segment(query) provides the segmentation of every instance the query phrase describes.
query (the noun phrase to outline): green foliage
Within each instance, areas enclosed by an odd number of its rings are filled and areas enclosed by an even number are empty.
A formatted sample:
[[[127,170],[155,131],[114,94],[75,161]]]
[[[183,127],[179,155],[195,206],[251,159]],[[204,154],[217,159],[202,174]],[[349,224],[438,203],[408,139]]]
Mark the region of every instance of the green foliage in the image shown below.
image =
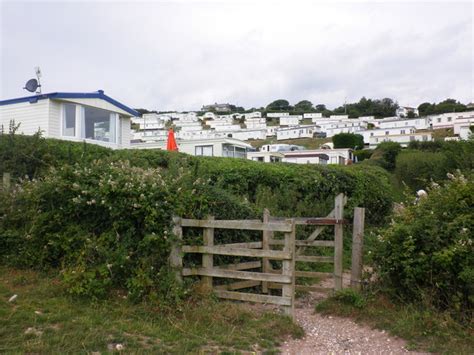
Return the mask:
[[[267,105],[266,110],[268,112],[274,112],[289,111],[293,109],[293,108],[289,103],[287,100],[281,99],[277,99],[279,100],[276,100]]]
[[[435,185],[419,203],[409,205],[396,216],[392,224],[381,233],[374,257],[375,269],[381,283],[393,295],[409,301],[424,300],[438,308],[452,311],[460,317],[471,318],[474,302],[474,242],[474,183],[472,174],[467,178],[458,174],[441,187]]]
[[[396,164],[395,175],[399,181],[404,183],[413,191],[426,188],[429,184],[431,180],[436,181],[442,181],[446,177],[447,169],[447,159],[445,155],[441,153],[414,151],[404,151],[396,157]]]
[[[360,293],[351,288],[346,288],[334,294],[333,298],[338,301],[344,304],[360,309],[364,308],[366,304],[366,301],[363,295]]]
[[[392,171],[395,169],[396,159],[397,156],[400,152],[402,148],[400,144],[395,142],[384,142],[379,144],[372,155],[370,159],[371,161],[387,170]]]
[[[354,156],[357,157],[358,162],[360,162],[370,158],[372,156],[373,152],[373,150],[371,149],[362,149],[360,150],[354,151]]]
[[[446,179],[446,173],[453,173],[458,170],[469,173],[474,167],[474,141],[435,141],[431,142],[411,142],[407,150],[402,152],[397,156],[395,173],[398,181],[406,184],[410,189],[414,190],[426,187],[430,181],[441,182]]]
[[[303,100],[294,105],[294,111],[302,114],[303,113],[313,112],[314,111],[314,107],[311,101],[307,100]]]
[[[334,148],[341,148],[362,149],[364,146],[364,140],[362,135],[349,133],[340,133],[333,136],[332,141],[334,144]]]
[[[435,103],[432,104],[428,102],[423,103],[418,106],[420,116],[423,116],[435,114],[439,114],[451,112],[461,112],[469,110],[466,105],[462,104],[454,99],[447,99],[437,104]]]
[[[343,114],[347,113],[351,119],[352,118],[363,116],[374,116],[379,118],[384,117],[388,117],[395,116],[396,110],[398,108],[398,104],[389,98],[377,99],[367,99],[363,97],[356,103],[350,103],[339,107],[333,110],[333,114]]]
[[[239,159],[194,157],[180,153],[154,150],[123,150],[115,151],[91,145],[32,137],[0,135],[0,145],[7,147],[10,140],[18,148],[2,156],[2,167],[13,174],[17,181],[11,194],[2,196],[0,208],[0,256],[5,263],[17,266],[60,270],[68,291],[76,295],[97,298],[105,297],[115,288],[127,290],[131,299],[158,299],[177,302],[185,292],[174,284],[167,263],[171,240],[171,216],[177,215],[189,218],[203,218],[213,214],[218,219],[253,219],[261,216],[264,208],[269,208],[273,215],[286,216],[319,216],[327,214],[331,210],[335,195],[341,192],[348,194],[348,218],[353,206],[366,206],[368,223],[382,224],[390,212],[392,199],[388,176],[382,169],[374,168],[331,166],[297,166],[290,164],[265,164]],[[259,239],[259,235],[238,231],[216,230],[216,238],[223,242],[239,242]],[[203,238],[191,230],[185,236],[185,242],[200,242]],[[197,263],[198,259],[191,257],[186,262]],[[28,142],[38,148],[31,151]],[[24,164],[15,164],[24,156]],[[217,265],[225,259],[215,258]]]

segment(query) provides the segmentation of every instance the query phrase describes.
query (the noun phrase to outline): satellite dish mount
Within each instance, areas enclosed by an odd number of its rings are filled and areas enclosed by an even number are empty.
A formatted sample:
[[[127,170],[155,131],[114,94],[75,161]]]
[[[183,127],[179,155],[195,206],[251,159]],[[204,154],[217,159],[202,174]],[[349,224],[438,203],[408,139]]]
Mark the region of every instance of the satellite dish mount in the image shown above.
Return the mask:
[[[41,86],[40,81],[41,75],[41,71],[39,67],[35,67],[35,71],[37,79],[34,79],[34,78],[27,81],[24,88],[25,89],[30,92],[34,92],[37,94],[41,94]]]

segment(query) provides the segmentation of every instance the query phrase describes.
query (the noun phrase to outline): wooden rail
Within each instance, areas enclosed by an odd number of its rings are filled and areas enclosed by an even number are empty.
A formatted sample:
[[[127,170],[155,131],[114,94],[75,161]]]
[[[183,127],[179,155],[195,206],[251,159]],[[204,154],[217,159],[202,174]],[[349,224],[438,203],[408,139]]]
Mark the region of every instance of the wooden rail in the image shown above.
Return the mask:
[[[283,306],[286,314],[294,317],[294,304],[295,290],[330,292],[331,289],[314,286],[296,284],[296,278],[316,278],[334,276],[334,290],[342,290],[343,227],[349,223],[344,217],[344,209],[347,199],[342,193],[335,197],[335,207],[325,218],[302,217],[290,219],[270,216],[270,210],[264,209],[263,221],[255,220],[215,220],[212,216],[202,220],[173,218],[174,225],[173,232],[177,240],[172,247],[170,257],[170,264],[176,271],[176,278],[181,282],[183,276],[200,276],[203,288],[213,292],[219,298],[244,301],[269,303]],[[364,208],[355,208],[354,213],[353,247],[351,285],[359,288],[362,268],[362,243],[364,227]],[[262,231],[262,241],[219,244],[215,242],[214,229],[229,229]],[[183,227],[199,228],[203,229],[203,245],[182,245]],[[313,263],[330,263],[335,266],[332,273],[295,270],[298,262]],[[214,255],[255,258],[262,260],[238,262],[225,265],[214,265]],[[183,253],[202,254],[202,267],[183,268]],[[296,225],[311,225],[317,227],[306,240],[296,240]],[[305,249],[314,248],[334,248],[334,256],[304,255]],[[334,226],[334,240],[316,240],[327,226]],[[237,291],[244,289],[254,288],[261,285],[263,294],[259,294]],[[230,283],[214,285],[214,278],[233,279]],[[281,269],[273,269],[271,260],[281,261]],[[281,296],[269,295],[272,289],[281,290]],[[275,239],[275,232],[283,232],[283,239]]]
[[[177,238],[177,243],[173,246],[170,257],[170,265],[175,268],[178,281],[184,276],[200,276],[203,289],[212,290],[217,297],[234,300],[269,303],[283,306],[286,314],[294,318],[295,272],[296,251],[295,240],[295,222],[290,219],[278,221],[270,221],[264,218],[264,222],[255,220],[215,220],[212,216],[204,220],[185,219],[174,217],[174,234]],[[216,245],[214,235],[214,229],[231,229],[263,231],[263,241],[220,244]],[[181,245],[183,233],[183,227],[203,228],[203,246]],[[239,292],[237,290],[268,284],[280,285],[282,292],[281,296]],[[220,266],[214,266],[214,255],[257,258],[262,260],[242,262]],[[202,267],[183,268],[182,253],[202,254]],[[277,246],[284,247],[279,250],[270,249],[269,244],[274,232],[284,232],[284,239],[278,242]],[[282,268],[279,273],[274,273],[270,265],[269,260],[277,260],[282,262]],[[213,285],[214,278],[235,279],[239,281],[221,285]],[[263,272],[255,270],[263,267]]]

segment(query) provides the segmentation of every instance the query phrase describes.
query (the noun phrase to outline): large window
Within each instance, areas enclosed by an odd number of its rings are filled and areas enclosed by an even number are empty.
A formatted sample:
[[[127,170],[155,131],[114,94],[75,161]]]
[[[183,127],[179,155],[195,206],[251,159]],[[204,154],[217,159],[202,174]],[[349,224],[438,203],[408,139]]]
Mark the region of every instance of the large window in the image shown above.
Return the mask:
[[[118,114],[105,110],[97,108],[78,105],[68,103],[64,103],[62,113],[62,136],[67,137],[74,137],[77,139],[88,139],[114,143],[120,142],[120,122]]]
[[[198,156],[213,156],[213,146],[211,145],[208,145],[204,146],[196,146],[195,149],[195,155]]]
[[[82,128],[83,138],[102,141],[111,142],[116,142],[116,114],[112,113],[108,111],[96,108],[88,107],[84,107],[84,123]]]
[[[62,132],[63,136],[66,136],[75,137],[76,133],[76,105],[72,104],[65,104],[63,110],[64,108],[63,115],[63,125]]]
[[[246,148],[236,146],[228,144],[224,144],[223,147],[223,156],[226,157],[242,158],[246,158]]]

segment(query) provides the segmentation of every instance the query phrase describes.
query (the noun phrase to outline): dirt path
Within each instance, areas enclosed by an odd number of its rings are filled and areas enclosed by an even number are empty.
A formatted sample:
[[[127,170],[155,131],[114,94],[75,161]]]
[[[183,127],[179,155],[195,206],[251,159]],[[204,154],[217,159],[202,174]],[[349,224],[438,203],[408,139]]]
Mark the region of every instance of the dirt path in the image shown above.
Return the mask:
[[[390,336],[386,332],[377,330],[356,323],[350,319],[331,316],[322,316],[314,311],[315,305],[322,300],[327,297],[324,293],[312,292],[306,297],[297,301],[295,310],[297,323],[302,326],[306,334],[304,338],[300,339],[290,339],[282,344],[280,351],[284,354],[395,354],[401,354],[406,353],[419,354],[421,353],[411,352],[405,348],[406,344],[404,340]],[[321,286],[327,287],[331,285],[331,279],[321,282]]]

